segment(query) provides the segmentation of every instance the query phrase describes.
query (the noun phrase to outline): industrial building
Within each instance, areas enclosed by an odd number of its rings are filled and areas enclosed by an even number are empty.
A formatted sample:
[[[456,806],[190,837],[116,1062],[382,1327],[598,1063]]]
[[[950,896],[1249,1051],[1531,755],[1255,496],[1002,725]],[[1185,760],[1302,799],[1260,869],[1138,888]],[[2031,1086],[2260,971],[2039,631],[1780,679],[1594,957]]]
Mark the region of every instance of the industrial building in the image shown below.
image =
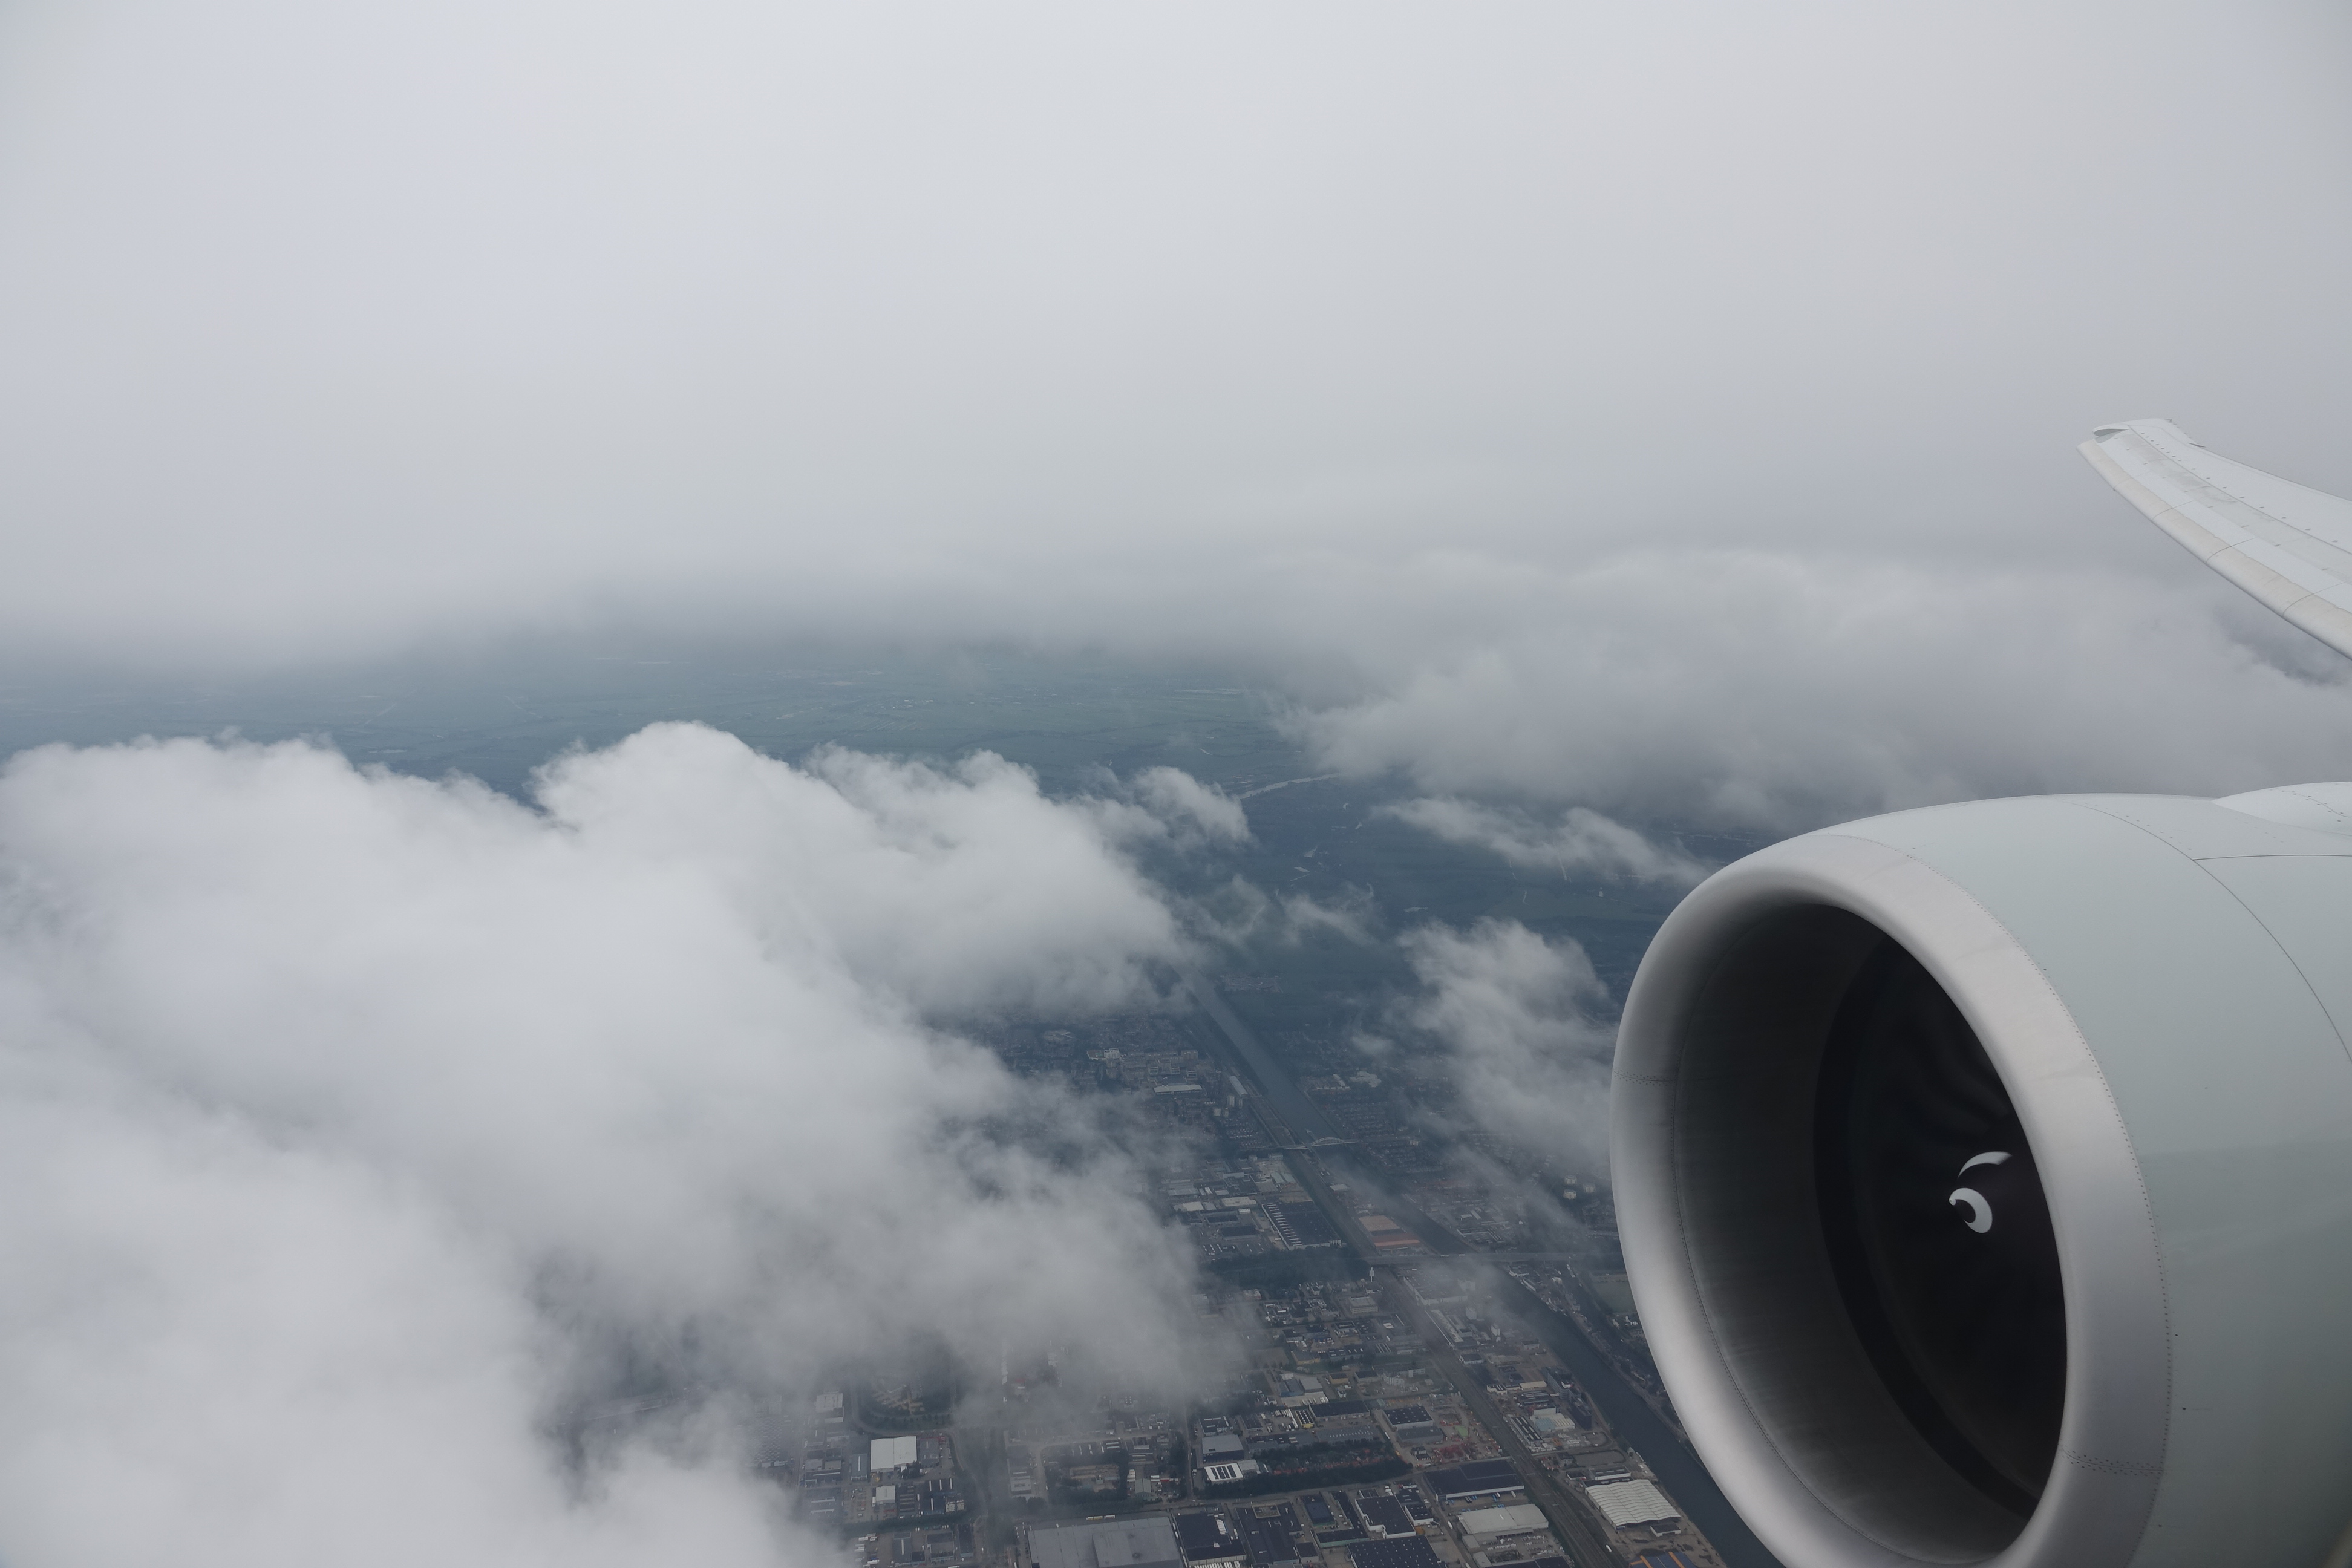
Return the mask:
[[[1415,1533],[1415,1526],[1400,1499],[1381,1493],[1362,1493],[1357,1499],[1358,1509],[1367,1530],[1375,1537]]]
[[[1442,1500],[1453,1502],[1486,1498],[1502,1498],[1523,1490],[1525,1485],[1508,1460],[1496,1459],[1475,1461],[1425,1472],[1426,1482]]]
[[[1348,1550],[1352,1568],[1441,1568],[1441,1562],[1428,1542],[1418,1534],[1397,1538],[1370,1541],[1349,1545]]]
[[[1586,1496],[1612,1528],[1622,1529],[1638,1524],[1680,1519],[1680,1510],[1667,1500],[1654,1483],[1646,1479],[1633,1479],[1586,1488]]]
[[[1181,1552],[1187,1568],[1241,1568],[1246,1561],[1246,1549],[1242,1535],[1221,1512],[1212,1510],[1178,1515],[1173,1521]]]
[[[1031,1528],[1028,1532],[1030,1568],[1183,1568],[1175,1528],[1167,1516],[1153,1514],[1129,1519]]]
[[[1530,1503],[1519,1503],[1464,1511],[1458,1517],[1458,1522],[1465,1534],[1473,1537],[1486,1537],[1548,1531],[1550,1526],[1541,1509]]]

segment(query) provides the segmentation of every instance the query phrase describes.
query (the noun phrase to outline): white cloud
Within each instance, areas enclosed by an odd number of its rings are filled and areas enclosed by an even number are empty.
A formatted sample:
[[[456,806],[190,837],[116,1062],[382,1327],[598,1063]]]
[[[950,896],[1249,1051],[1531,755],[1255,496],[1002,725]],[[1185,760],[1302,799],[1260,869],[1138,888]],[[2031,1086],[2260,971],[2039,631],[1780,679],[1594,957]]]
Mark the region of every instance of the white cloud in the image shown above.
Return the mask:
[[[1556,871],[1564,877],[1578,872],[1685,886],[1695,885],[1708,869],[1678,849],[1663,847],[1635,831],[1586,808],[1570,806],[1557,824],[1539,823],[1522,812],[1502,810],[1455,798],[1421,797],[1385,807],[1385,813],[1452,842],[1484,847],[1514,866]]]
[[[1244,807],[1222,789],[1170,766],[1150,767],[1123,781],[1107,767],[1096,766],[1084,771],[1083,781],[1091,793],[1082,804],[1109,841],[1129,846],[1153,845],[1181,852],[1213,845],[1229,845],[1247,840],[1250,832]]]
[[[1159,766],[1144,770],[1135,780],[1136,794],[1163,821],[1190,823],[1196,833],[1208,839],[1239,842],[1249,836],[1246,816],[1242,805],[1213,785],[1204,784],[1192,775],[1173,767]]]
[[[1411,932],[1402,939],[1423,992],[1404,1007],[1403,1021],[1443,1045],[1461,1118],[1542,1156],[1590,1170],[1606,1169],[1609,1078],[1614,1030],[1595,1017],[1606,1008],[1607,997],[1583,950],[1572,942],[1550,942],[1515,921],[1486,920],[1465,932],[1436,925]]]
[[[1108,1125],[925,1021],[990,1007],[1085,1009],[1148,1000],[1142,967],[1183,952],[1171,916],[1084,806],[1047,803],[1026,773],[983,756],[948,773],[835,751],[797,770],[706,729],[664,725],[546,769],[536,812],[471,784],[362,773],[319,747],[185,743],[23,753],[0,776],[0,1160],[16,1198],[0,1225],[12,1285],[0,1316],[0,1558],[215,1563],[700,1559],[762,1563],[789,1549],[724,1420],[621,1441],[591,1475],[569,1477],[539,1434],[649,1374],[689,1405],[719,1391],[756,1403],[851,1358],[934,1337],[976,1365],[1049,1342],[1143,1386],[1179,1387],[1214,1350],[1192,1340],[1185,1254],[1131,1194],[1136,1173]]]
[[[687,1552],[715,1565],[773,1564],[794,1544],[733,1466],[637,1446],[581,1488],[554,1465],[540,1436],[557,1337],[529,1310],[521,1262],[453,1211],[362,1163],[268,1136],[200,1106],[156,1101],[129,1084],[100,1096],[87,1081],[62,1097],[34,1092],[16,1051],[0,1109],[0,1172],[15,1195],[0,1217],[11,1285],[0,1308],[0,1515],[8,1561],[132,1568],[158,1562],[274,1564],[324,1561],[375,1568],[416,1562],[622,1564]]]
[[[1392,669],[1381,690],[1304,715],[1301,730],[1328,764],[1371,775],[1398,769],[1433,795],[1484,792],[1583,805],[1643,821],[1792,828],[1882,810],[1980,795],[2099,788],[2215,795],[2288,780],[2340,777],[2352,764],[2352,670],[2333,658],[2301,671],[2295,641],[2226,589],[2190,574],[2167,585],[2116,576],[1762,553],[1634,554],[1544,580],[1541,614],[1509,605],[1486,633]]]
[[[1379,916],[1368,889],[1349,889],[1328,903],[1304,893],[1272,895],[1239,875],[1195,900],[1191,911],[1206,934],[1229,946],[1245,949],[1264,943],[1294,948],[1312,936],[1326,934],[1354,943],[1372,942]]]

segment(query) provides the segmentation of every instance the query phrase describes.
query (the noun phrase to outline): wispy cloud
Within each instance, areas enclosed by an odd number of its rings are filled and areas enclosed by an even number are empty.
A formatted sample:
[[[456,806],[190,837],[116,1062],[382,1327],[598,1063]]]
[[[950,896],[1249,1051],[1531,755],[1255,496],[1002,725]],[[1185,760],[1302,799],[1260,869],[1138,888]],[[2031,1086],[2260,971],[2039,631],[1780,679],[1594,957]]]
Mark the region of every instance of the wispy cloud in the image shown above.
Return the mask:
[[[1487,920],[1464,931],[1431,925],[1402,938],[1422,991],[1402,1007],[1401,1022],[1437,1043],[1455,1100],[1452,1111],[1471,1128],[1489,1131],[1542,1157],[1594,1171],[1605,1170],[1612,1028],[1607,1021],[1608,999],[1583,949],[1572,942],[1550,941],[1514,921]]]
[[[1382,807],[1385,813],[1454,843],[1470,845],[1488,850],[1513,866],[1558,872],[1563,879],[1576,873],[1687,887],[1703,879],[1708,868],[1677,848],[1663,846],[1637,831],[1586,808],[1571,807],[1551,823],[1527,814],[1451,797],[1423,797]]]

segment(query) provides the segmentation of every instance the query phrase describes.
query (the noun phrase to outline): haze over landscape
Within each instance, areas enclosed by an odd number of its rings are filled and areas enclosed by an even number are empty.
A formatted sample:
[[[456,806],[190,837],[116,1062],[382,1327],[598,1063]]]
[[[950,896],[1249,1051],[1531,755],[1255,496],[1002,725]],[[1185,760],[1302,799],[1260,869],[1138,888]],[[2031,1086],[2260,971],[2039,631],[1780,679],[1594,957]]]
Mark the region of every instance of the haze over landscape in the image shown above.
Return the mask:
[[[821,1413],[864,1434],[951,1432],[962,1458],[911,1462],[980,1527],[939,1564],[1006,1548],[1024,1453],[1100,1418],[1137,1478],[1268,1401],[1410,1411],[1507,1311],[1439,1266],[1469,1250],[1540,1260],[1524,1312],[1598,1315],[1569,1370],[1620,1434],[1650,1430],[1636,1326],[1611,1323],[1605,1094],[1614,1011],[1656,921],[1709,869],[1774,837],[1862,814],[1978,795],[2091,788],[2212,795],[2352,773],[2352,675],[2131,516],[2070,448],[2102,421],[2162,413],[2222,450],[2325,489],[2352,492],[2352,331],[2339,277],[2352,231],[2352,24],[2331,6],[1436,7],[310,6],[230,0],[205,9],[25,4],[0,30],[0,1563],[819,1563],[892,1533],[872,1488],[826,1515]],[[1358,1360],[1292,1346],[1289,1289],[1356,1327]],[[1761,1560],[1691,1491],[1689,1510],[1729,1563]],[[1425,1269],[1360,1310],[1345,1291],[1402,1258]],[[1087,1517],[1066,1476],[1036,1518]]]

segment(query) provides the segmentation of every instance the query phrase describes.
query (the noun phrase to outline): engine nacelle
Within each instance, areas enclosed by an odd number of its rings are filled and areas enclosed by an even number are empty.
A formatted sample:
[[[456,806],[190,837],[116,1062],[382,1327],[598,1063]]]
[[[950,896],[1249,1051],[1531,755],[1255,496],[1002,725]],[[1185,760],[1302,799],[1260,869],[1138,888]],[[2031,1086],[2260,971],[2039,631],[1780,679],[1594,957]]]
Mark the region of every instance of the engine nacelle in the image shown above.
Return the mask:
[[[1792,1568],[1990,1562],[2007,1568],[2265,1561],[2316,1564],[2352,1545],[2352,785],[2332,784],[2207,800],[2094,795],[1990,801],[1895,814],[1801,837],[1736,862],[1704,882],[1665,921],[1630,989],[1615,1064],[1612,1171],[1629,1278],[1661,1373],[1703,1459],[1756,1533]]]

